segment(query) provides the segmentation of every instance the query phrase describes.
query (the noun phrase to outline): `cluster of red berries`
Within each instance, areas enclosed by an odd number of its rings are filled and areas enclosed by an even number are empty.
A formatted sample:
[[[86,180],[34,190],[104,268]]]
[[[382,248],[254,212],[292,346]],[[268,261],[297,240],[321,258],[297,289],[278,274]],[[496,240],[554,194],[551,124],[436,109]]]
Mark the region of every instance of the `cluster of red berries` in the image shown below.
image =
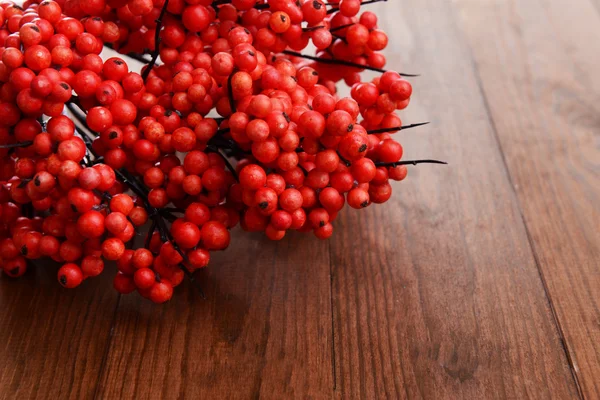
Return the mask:
[[[20,277],[37,259],[50,258],[61,265],[57,280],[69,289],[102,272],[106,261],[116,261],[118,270],[113,286],[121,293],[137,292],[157,303],[171,299],[173,288],[208,264],[211,251],[225,250],[230,242],[230,229],[239,224],[246,231],[263,231],[272,240],[281,240],[288,230],[312,232],[321,240],[333,233],[332,223],[345,203],[358,209],[389,200],[392,190],[388,180],[402,180],[408,175],[401,146],[391,135],[403,128],[395,110],[407,107],[413,87],[397,72],[382,70],[386,59],[378,52],[386,47],[388,37],[377,28],[377,18],[372,12],[361,12],[361,0],[342,0],[325,4],[322,0],[126,0],[46,0],[40,3],[28,1],[22,6],[0,0],[0,264],[5,275]],[[102,59],[99,55],[105,45],[147,63],[140,73],[130,71],[124,57]],[[335,84],[342,79],[351,87],[351,98],[337,97]],[[364,69],[378,70],[382,74],[370,82],[361,82],[359,72]],[[315,56],[299,54],[311,41],[319,51]]]

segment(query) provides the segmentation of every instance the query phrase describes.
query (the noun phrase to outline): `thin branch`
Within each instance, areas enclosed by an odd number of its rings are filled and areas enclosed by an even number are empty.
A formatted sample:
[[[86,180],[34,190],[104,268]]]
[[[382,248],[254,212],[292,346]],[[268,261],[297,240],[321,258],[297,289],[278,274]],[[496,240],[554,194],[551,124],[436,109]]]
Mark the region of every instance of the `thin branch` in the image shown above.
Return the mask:
[[[91,134],[93,138],[97,137],[97,134],[89,128],[85,117],[85,112],[79,103],[77,96],[72,96],[75,98],[65,104],[70,112],[84,129],[78,126],[77,125],[75,129],[86,145],[87,151],[94,157],[93,164],[90,157],[88,155],[88,160],[86,164],[88,167],[92,165],[100,162],[99,159],[102,158],[102,162],[104,157],[99,157],[98,155],[93,149],[93,142],[87,132]],[[74,104],[84,113],[84,116],[75,109]]]
[[[361,6],[380,2],[387,2],[387,0],[370,0],[361,3]],[[337,8],[335,8],[328,10],[327,14],[331,14],[340,10],[338,6]],[[334,5],[330,3],[329,5]],[[340,4],[338,3],[339,4],[334,4],[336,5]]]
[[[305,32],[310,32],[326,27],[323,25],[317,25],[319,26],[308,27],[302,28],[302,31]]]
[[[161,210],[163,211],[171,213],[185,213],[185,210],[179,208],[171,207],[166,207]]]
[[[336,39],[338,39],[347,44],[348,44],[348,42],[346,38],[339,35],[333,34],[332,33],[332,37]]]
[[[93,133],[95,133],[88,127],[87,122],[85,116],[86,113],[84,109],[79,105],[78,101],[70,101],[66,103],[66,105],[69,111],[70,111],[80,124]],[[81,110],[81,113],[77,111],[74,105],[76,105],[79,110]]]
[[[157,219],[159,230],[161,232],[161,236],[165,235],[172,244],[174,249],[178,252],[185,262],[189,264],[189,259],[186,254],[182,251],[174,240],[166,225],[159,215]],[[197,289],[203,299],[206,299],[205,293],[199,283],[195,280],[194,276],[188,269],[185,265],[179,263],[179,267]]]
[[[212,151],[220,156],[224,162],[226,166],[230,171],[237,182],[239,182],[239,178],[235,169],[232,165],[227,157],[223,154],[220,151],[217,147],[212,146],[208,146],[207,149],[208,150]]]
[[[232,79],[234,75],[236,72],[235,68],[229,76],[227,82],[227,86],[229,102],[230,107],[231,111],[232,114],[236,112],[236,108],[234,96],[233,97]]]
[[[13,148],[26,147],[31,146],[33,143],[33,141],[22,141],[24,142],[20,142],[9,144],[0,145],[0,149],[6,149]]]
[[[308,172],[301,164],[297,164],[297,165],[302,171],[305,176],[309,175],[308,174]]]
[[[349,27],[353,25],[355,25],[355,23],[349,23],[351,24],[347,24],[336,27],[329,30],[331,34],[332,33],[341,30],[342,30]]]
[[[346,167],[350,167],[352,165],[351,162],[346,159],[341,155],[339,151],[336,151],[339,158],[345,165]]]
[[[377,162],[376,161],[375,166],[380,167],[394,167],[402,165],[413,165],[429,163],[430,164],[440,164],[447,165],[448,163],[443,161],[428,159],[423,159],[421,160],[414,160],[400,161],[393,163],[389,163]]]
[[[157,223],[156,219],[153,219],[150,229],[148,232],[148,233],[145,244],[145,248],[149,250],[152,238],[152,237],[157,227]]]
[[[214,135],[209,141],[207,145],[215,147],[219,149],[228,149],[236,153],[241,154],[251,154],[251,152],[243,150],[242,148],[238,146],[236,142],[230,139],[225,138],[221,136]]]
[[[142,75],[143,81],[145,82],[150,73],[154,66],[159,55],[159,47],[161,39],[160,38],[160,32],[162,28],[162,21],[167,9],[168,4],[170,0],[165,0],[165,2],[158,18],[156,21],[157,26],[155,32],[155,47],[150,61]]]
[[[336,59],[331,59],[316,57],[289,50],[285,50],[281,53],[292,56],[304,58],[325,64],[335,65],[339,65],[378,72],[383,73],[387,72],[387,70],[373,67],[366,65],[355,63],[348,61]],[[408,77],[416,77],[420,75],[416,74],[408,74],[400,73],[401,76]]]
[[[230,132],[230,128],[229,127],[227,128],[220,129],[216,132],[215,136],[221,136],[225,134]]]
[[[429,124],[431,122],[422,122],[424,123],[419,123],[401,126],[386,128],[377,129],[369,130],[368,129],[367,134],[378,134],[382,133],[399,131],[417,127]]]

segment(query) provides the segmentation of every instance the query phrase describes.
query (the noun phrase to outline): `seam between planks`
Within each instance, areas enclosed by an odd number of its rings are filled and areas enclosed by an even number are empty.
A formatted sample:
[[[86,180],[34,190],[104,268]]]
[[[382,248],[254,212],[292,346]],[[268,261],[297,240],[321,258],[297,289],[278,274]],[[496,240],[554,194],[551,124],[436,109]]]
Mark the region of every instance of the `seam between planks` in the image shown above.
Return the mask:
[[[333,268],[333,264],[331,246],[331,241],[329,241],[328,244],[329,261],[330,277],[330,302],[331,324],[331,344],[332,348],[331,352],[332,362],[333,388],[332,398],[335,398],[337,389],[336,359],[335,346],[335,322],[333,291],[333,283],[334,279]]]
[[[507,163],[503,148],[498,133],[497,126],[491,111],[487,96],[484,90],[481,76],[476,62],[473,56],[473,50],[468,40],[463,40],[470,56],[470,60],[478,88],[483,100],[485,110],[489,119],[493,134],[495,140],[501,157],[503,167],[509,181],[510,186],[517,205],[520,218],[524,227],[529,246],[536,266],[553,319],[556,328],[558,333],[562,348],[565,354],[574,383],[580,399],[585,399],[578,375],[575,369],[572,355],[566,343],[566,338],[546,281],[537,252],[535,248],[533,239],[526,221],[522,208],[521,201],[515,189],[515,185]],[[464,34],[462,30],[458,25],[456,19],[456,13],[455,11],[453,20],[459,35],[464,38]]]
[[[114,335],[114,331],[116,323],[116,318],[118,311],[121,299],[123,295],[120,293],[117,299],[112,318],[109,330],[107,344],[106,344],[98,375],[98,380],[94,391],[93,398],[94,400],[98,398],[100,386],[101,384],[100,380],[104,375],[104,371],[106,367],[108,355],[111,347]]]

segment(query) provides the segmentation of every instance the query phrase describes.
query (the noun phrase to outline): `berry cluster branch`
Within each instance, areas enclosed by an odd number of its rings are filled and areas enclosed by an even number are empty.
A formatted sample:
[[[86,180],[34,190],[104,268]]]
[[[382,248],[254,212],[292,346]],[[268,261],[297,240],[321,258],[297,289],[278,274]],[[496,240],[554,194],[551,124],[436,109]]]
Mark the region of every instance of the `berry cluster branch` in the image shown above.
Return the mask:
[[[169,0],[165,0],[165,2],[162,8],[159,16],[156,21],[155,40],[155,47],[153,51],[151,60],[142,74],[142,77],[145,82],[150,73],[154,66],[158,58],[159,54],[160,40],[161,42],[160,34],[162,27],[163,19],[166,12],[168,6]]]
[[[159,233],[163,242],[169,241],[180,256],[183,258],[184,262],[189,264],[189,260],[187,256],[179,247],[169,231],[164,220],[158,214],[155,219]],[[181,262],[178,266],[190,281],[198,290],[202,299],[206,299],[205,293],[200,285],[195,278],[193,273],[189,271],[187,267]]]
[[[150,243],[151,238],[155,230],[158,229],[162,237],[168,238],[164,241],[170,241],[179,254],[188,262],[187,257],[180,249],[168,231],[167,227],[162,214],[166,217],[173,217],[168,210],[159,210],[151,206],[147,199],[149,193],[146,187],[142,184],[125,169],[114,170],[116,176],[134,192],[144,202],[144,207],[153,220],[146,242],[146,248],[148,248]],[[185,274],[199,291],[203,299],[206,298],[204,292],[189,270],[185,266],[180,264],[179,266]],[[89,129],[84,118],[70,102],[67,106],[79,123]],[[80,132],[84,140],[89,151],[94,155],[96,160],[99,158],[92,150],[91,142],[88,136]],[[224,156],[221,155],[229,166],[232,168]]]
[[[285,50],[281,53],[288,55],[307,59],[321,63],[325,64],[338,65],[373,71],[383,73],[388,72],[385,69],[377,68],[348,61],[336,59],[331,59],[312,56],[289,50]],[[410,74],[400,73],[401,76],[408,77],[417,77],[421,75],[417,74]]]
[[[142,199],[147,212],[152,216],[153,222],[146,241],[146,248],[148,248],[150,243],[151,237],[157,228],[163,242],[170,242],[175,250],[181,255],[185,262],[190,263],[186,255],[179,247],[169,231],[163,217],[172,216],[168,210],[159,210],[151,206],[147,200],[148,192],[144,185],[140,183],[125,169],[120,170],[114,170],[117,177]],[[199,291],[202,298],[206,299],[205,293],[190,271],[183,264],[179,264],[179,267],[192,283]]]

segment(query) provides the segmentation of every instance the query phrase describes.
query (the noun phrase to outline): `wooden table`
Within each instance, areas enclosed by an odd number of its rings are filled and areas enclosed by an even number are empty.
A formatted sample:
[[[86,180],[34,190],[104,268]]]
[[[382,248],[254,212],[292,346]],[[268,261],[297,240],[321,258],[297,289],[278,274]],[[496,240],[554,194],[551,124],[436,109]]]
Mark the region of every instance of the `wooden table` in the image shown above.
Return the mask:
[[[381,26],[389,33],[388,66],[423,75],[413,79],[416,95],[402,119],[407,123],[431,120],[430,126],[399,133],[407,158],[433,157],[449,160],[448,168],[428,165],[411,168],[408,180],[394,185],[395,196],[387,204],[362,211],[345,210],[336,222],[334,238],[324,242],[295,234],[276,244],[255,235],[235,233],[232,248],[216,257],[199,278],[209,298],[205,301],[187,284],[170,303],[157,307],[135,295],[119,296],[111,289],[111,275],[88,282],[74,292],[58,288],[54,269],[41,270],[20,280],[0,279],[0,396],[7,399],[46,398],[58,399],[179,398],[351,399],[398,398],[456,399],[521,398],[600,398],[600,78],[600,0],[436,0],[396,0],[369,6],[381,16]]]

